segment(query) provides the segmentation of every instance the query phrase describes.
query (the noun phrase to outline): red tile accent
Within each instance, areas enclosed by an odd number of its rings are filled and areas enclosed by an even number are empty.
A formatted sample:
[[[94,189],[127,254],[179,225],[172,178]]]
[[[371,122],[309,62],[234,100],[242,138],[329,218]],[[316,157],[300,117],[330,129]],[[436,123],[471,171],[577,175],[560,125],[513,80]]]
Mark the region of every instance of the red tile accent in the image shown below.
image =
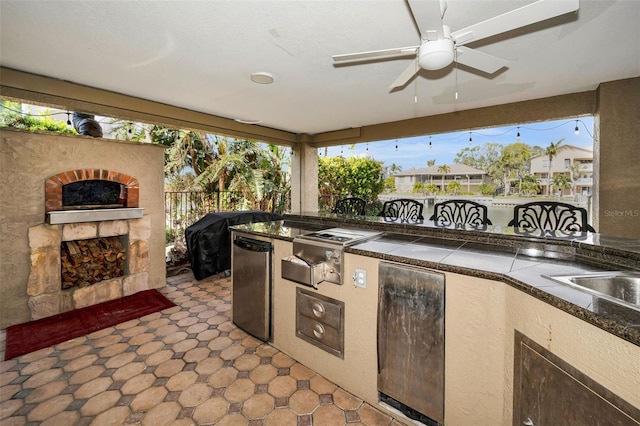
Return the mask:
[[[63,172],[45,179],[45,212],[60,210],[62,207],[62,187],[67,184],[84,180],[105,180],[117,182],[126,186],[127,198],[126,207],[139,207],[139,183],[137,179],[128,175],[113,170],[91,169],[79,169]]]

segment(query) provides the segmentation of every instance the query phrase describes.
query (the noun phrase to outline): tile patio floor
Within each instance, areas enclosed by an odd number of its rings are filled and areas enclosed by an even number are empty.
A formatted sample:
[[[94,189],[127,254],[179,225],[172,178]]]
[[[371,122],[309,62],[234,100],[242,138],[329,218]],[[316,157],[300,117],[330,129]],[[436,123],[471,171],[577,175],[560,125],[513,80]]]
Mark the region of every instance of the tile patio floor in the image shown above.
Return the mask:
[[[255,339],[236,327],[230,320],[230,278],[215,276],[199,282],[189,273],[168,278],[166,287],[160,290],[178,306],[0,363],[0,422],[1,426],[22,425],[118,425],[122,424],[165,425],[215,424],[220,425],[401,425],[397,421],[350,394],[276,349]],[[0,335],[0,354],[4,360],[4,331]]]

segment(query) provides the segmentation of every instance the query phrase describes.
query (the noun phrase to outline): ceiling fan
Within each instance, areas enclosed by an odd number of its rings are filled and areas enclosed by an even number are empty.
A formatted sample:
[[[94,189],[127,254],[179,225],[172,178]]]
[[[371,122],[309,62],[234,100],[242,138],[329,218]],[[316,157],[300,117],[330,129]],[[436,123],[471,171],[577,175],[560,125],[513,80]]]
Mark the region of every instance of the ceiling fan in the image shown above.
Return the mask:
[[[415,58],[390,86],[390,90],[405,86],[421,69],[430,70],[439,70],[449,65],[454,61],[490,74],[494,73],[507,65],[509,61],[463,46],[468,43],[477,41],[578,10],[580,0],[541,0],[459,30],[452,32],[449,27],[442,22],[447,6],[446,0],[407,0],[420,33],[420,45],[407,47],[337,55],[332,57],[336,64],[398,58],[415,56]]]

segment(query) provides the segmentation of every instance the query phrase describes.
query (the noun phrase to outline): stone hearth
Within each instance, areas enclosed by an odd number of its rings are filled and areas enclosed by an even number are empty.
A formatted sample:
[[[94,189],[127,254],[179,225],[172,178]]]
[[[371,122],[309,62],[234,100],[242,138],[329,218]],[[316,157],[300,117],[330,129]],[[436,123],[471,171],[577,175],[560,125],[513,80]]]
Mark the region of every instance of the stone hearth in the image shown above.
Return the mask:
[[[150,219],[147,215],[139,219],[71,223],[56,225],[41,224],[29,228],[28,235],[29,239],[31,267],[27,285],[28,303],[31,319],[33,320],[115,299],[148,289],[149,261],[149,240],[151,232]],[[96,283],[86,287],[61,290],[61,242],[114,236],[127,236],[127,262],[124,276]]]

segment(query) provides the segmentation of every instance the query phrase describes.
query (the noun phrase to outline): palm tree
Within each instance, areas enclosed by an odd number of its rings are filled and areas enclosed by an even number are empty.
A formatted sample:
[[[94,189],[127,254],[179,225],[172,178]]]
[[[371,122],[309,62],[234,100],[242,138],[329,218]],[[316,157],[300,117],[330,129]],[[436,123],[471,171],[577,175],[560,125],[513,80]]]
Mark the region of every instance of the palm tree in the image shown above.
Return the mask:
[[[445,175],[450,172],[450,167],[447,165],[445,164],[438,167],[437,171],[442,174],[442,192],[445,192]]]
[[[435,165],[436,161],[435,159],[429,159],[431,160],[427,160],[427,167],[431,167],[431,166]]]
[[[397,165],[394,163],[392,163],[388,170],[389,170],[389,174],[394,175],[392,174],[398,173],[402,171],[402,166]]]
[[[571,187],[571,183],[569,178],[565,175],[563,174],[559,174],[555,176],[551,182],[552,185],[560,190],[561,194],[563,189]]]
[[[534,175],[529,174],[524,176],[523,175],[521,187],[522,194],[528,197],[532,195],[537,194],[540,189],[540,185]]]
[[[545,153],[548,157],[548,176],[547,195],[550,195],[551,191],[551,185],[552,175],[551,177],[552,162],[553,158],[557,155],[560,150],[561,145],[565,138],[562,138],[556,142],[550,142],[548,147],[545,149]]]
[[[577,181],[580,177],[580,163],[576,161],[573,161],[570,167],[571,185],[572,196],[573,195],[575,195],[577,191],[576,192],[577,185]]]
[[[458,181],[454,181],[447,185],[446,191],[448,194],[455,195],[459,195],[461,191],[462,187],[460,183]]]
[[[239,193],[247,200],[247,207],[251,207],[258,202],[262,195],[263,185],[262,170],[259,166],[259,159],[260,149],[255,141],[239,140],[235,141],[220,137],[216,137],[217,152],[207,166],[196,178],[196,183],[211,187],[217,182],[219,191],[222,192],[226,190]]]

